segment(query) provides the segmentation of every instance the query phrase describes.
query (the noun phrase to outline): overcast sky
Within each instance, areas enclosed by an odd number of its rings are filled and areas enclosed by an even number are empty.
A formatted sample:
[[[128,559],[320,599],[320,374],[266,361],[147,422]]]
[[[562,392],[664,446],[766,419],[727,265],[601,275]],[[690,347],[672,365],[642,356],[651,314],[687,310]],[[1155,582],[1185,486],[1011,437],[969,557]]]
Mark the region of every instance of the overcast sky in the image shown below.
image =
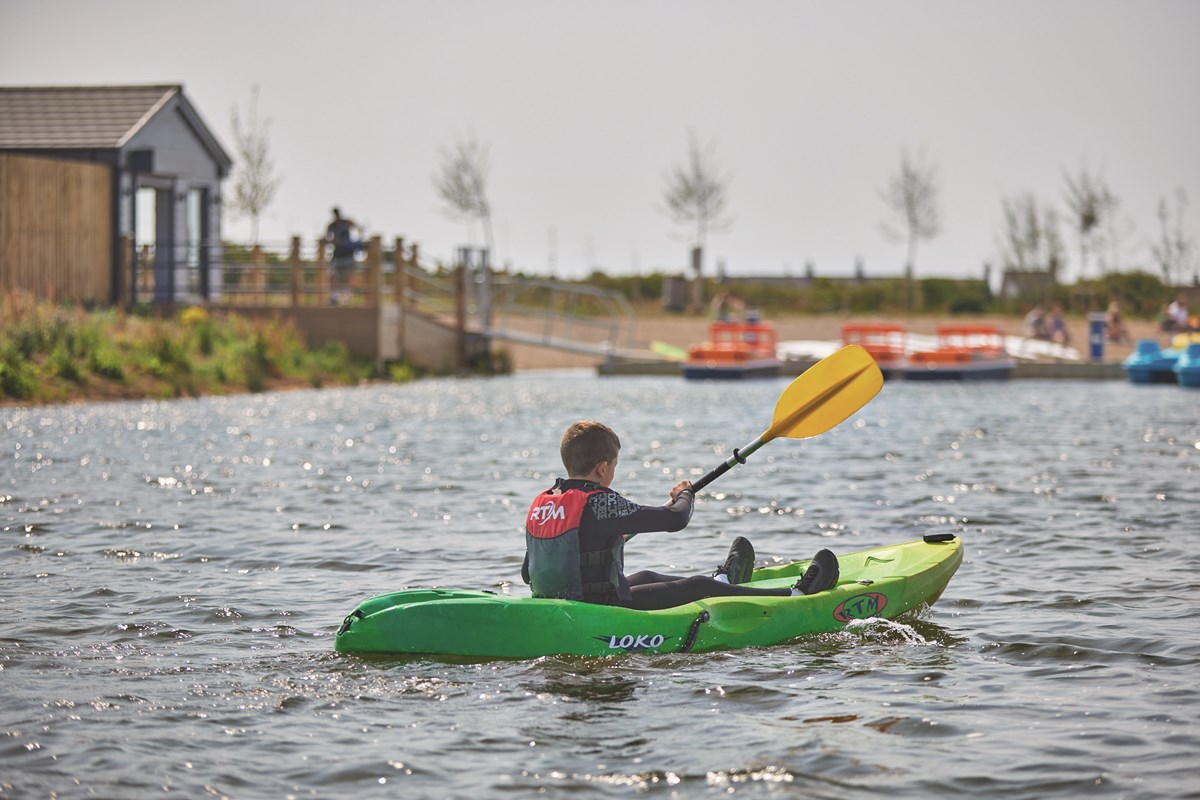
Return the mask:
[[[490,148],[490,183],[498,260],[529,271],[579,277],[595,265],[613,273],[679,270],[686,264],[690,229],[672,223],[664,211],[665,173],[685,158],[691,129],[728,174],[730,227],[708,239],[708,267],[723,261],[729,274],[799,274],[810,261],[819,274],[851,274],[859,257],[868,275],[899,274],[906,248],[881,232],[888,212],[879,194],[900,165],[902,148],[923,152],[938,170],[942,234],[917,250],[917,275],[980,276],[984,262],[998,263],[1003,198],[1031,193],[1066,217],[1064,173],[1100,172],[1121,203],[1122,266],[1154,269],[1149,247],[1158,234],[1157,203],[1182,188],[1192,200],[1184,219],[1188,235],[1200,241],[1200,2],[1081,0],[874,2],[658,2],[316,2],[301,0],[163,2],[0,0],[0,83],[7,85],[180,83],[232,155],[231,108],[248,106],[253,83],[260,86],[260,112],[271,119],[271,151],[283,183],[260,225],[265,242],[321,233],[334,203],[374,233],[418,240],[429,255],[446,257],[479,234],[447,216],[430,180],[446,147],[473,134]],[[248,237],[247,223],[226,218],[226,238]],[[1064,228],[1072,278],[1078,262],[1076,239]]]

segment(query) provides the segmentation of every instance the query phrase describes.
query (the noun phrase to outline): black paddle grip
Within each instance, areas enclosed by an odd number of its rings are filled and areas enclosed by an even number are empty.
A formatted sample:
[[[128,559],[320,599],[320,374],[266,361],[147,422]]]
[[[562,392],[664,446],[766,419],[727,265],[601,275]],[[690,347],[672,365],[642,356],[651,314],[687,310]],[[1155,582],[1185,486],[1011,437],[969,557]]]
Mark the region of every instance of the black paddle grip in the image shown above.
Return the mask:
[[[740,449],[735,448],[733,452],[733,458],[723,463],[704,476],[698,481],[693,483],[692,488],[694,492],[698,492],[714,480],[727,472],[731,468],[733,463],[746,464],[746,458],[741,454]]]

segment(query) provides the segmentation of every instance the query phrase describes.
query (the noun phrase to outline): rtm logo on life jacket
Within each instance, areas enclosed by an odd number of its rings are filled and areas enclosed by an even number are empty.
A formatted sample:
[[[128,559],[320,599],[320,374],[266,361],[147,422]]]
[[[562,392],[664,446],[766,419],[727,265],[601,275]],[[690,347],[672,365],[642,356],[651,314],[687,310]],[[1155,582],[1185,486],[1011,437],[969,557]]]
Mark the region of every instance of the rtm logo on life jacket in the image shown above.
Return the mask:
[[[649,635],[635,635],[627,634],[623,636],[599,636],[593,637],[607,643],[608,649],[627,651],[631,652],[659,648],[671,637],[665,637],[661,634]]]
[[[554,520],[565,520],[566,517],[565,510],[562,506],[552,501],[548,501],[542,505],[535,507],[530,510],[529,516],[530,520],[539,523],[545,523]]]

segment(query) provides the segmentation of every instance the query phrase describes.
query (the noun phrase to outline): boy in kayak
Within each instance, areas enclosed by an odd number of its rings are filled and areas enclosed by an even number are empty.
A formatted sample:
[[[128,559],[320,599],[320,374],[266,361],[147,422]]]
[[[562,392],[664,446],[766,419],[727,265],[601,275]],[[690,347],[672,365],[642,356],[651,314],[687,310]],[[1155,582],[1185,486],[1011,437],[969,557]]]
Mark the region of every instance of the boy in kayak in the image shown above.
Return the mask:
[[[562,438],[560,453],[568,476],[534,499],[526,520],[527,552],[521,575],[536,597],[560,598],[646,610],[669,608],[713,596],[785,596],[817,593],[835,586],[838,576],[837,558],[828,549],[819,551],[802,578],[793,587],[776,589],[756,588],[738,585],[749,580],[754,564],[754,551],[748,539],[735,538],[726,561],[712,576],[674,576],[645,571],[624,575],[623,549],[625,541],[637,533],[681,531],[691,519],[694,497],[690,481],[681,481],[670,490],[670,503],[659,507],[638,505],[609,488],[615,474],[620,446],[619,438],[610,428],[594,420],[572,423]]]

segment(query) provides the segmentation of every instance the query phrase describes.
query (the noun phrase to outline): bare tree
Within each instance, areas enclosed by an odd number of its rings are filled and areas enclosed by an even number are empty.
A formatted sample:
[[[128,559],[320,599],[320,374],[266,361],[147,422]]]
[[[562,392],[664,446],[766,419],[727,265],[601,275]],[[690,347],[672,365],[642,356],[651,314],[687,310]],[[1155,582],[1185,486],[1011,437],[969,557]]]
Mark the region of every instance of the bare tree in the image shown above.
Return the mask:
[[[728,177],[721,174],[711,147],[701,150],[694,131],[689,131],[688,159],[684,165],[675,167],[667,174],[664,198],[669,215],[676,223],[696,225],[692,265],[693,269],[692,306],[697,309],[701,304],[701,282],[703,255],[707,235],[711,232],[727,229],[732,222],[726,215]]]
[[[453,218],[479,222],[483,229],[486,244],[494,259],[494,244],[492,230],[490,203],[487,196],[487,183],[490,165],[488,148],[472,135],[442,151],[442,161],[439,169],[432,177],[434,186],[439,196],[447,205],[447,214]]]
[[[1002,199],[1005,229],[1000,241],[1001,257],[1005,268],[1021,271],[1047,271],[1055,281],[1064,259],[1064,250],[1059,228],[1058,216],[1051,207],[1040,211],[1035,196],[1029,194],[1013,199]]]
[[[1136,227],[1133,221],[1127,217],[1122,218],[1119,214],[1120,201],[1110,193],[1102,231],[1096,239],[1099,247],[1097,262],[1101,274],[1120,272],[1123,268],[1123,261],[1129,250],[1129,242],[1136,234]]]
[[[1064,173],[1066,184],[1065,199],[1072,216],[1072,225],[1079,241],[1080,259],[1079,278],[1087,277],[1088,269],[1088,253],[1098,254],[1102,246],[1105,226],[1116,212],[1117,202],[1099,171],[1093,176],[1084,165],[1076,178]]]
[[[920,240],[931,240],[941,233],[936,167],[931,163],[926,162],[923,152],[915,155],[905,148],[901,155],[900,171],[891,178],[886,189],[881,192],[881,197],[893,215],[891,222],[885,221],[881,227],[885,236],[894,241],[907,241],[907,254],[905,273],[908,284],[909,304],[913,303],[913,282],[917,249]]]
[[[256,83],[252,88],[247,122],[244,127],[236,105],[232,108],[231,117],[235,146],[241,165],[234,186],[234,193],[230,205],[235,214],[247,216],[251,222],[251,236],[253,245],[259,244],[259,218],[273,200],[282,178],[274,174],[274,165],[270,157],[269,118],[260,119],[258,115],[258,100],[259,88]]]
[[[1160,240],[1152,245],[1152,253],[1162,272],[1164,281],[1168,285],[1185,283],[1188,271],[1192,269],[1196,250],[1195,242],[1185,234],[1183,219],[1188,202],[1187,193],[1181,188],[1176,188],[1173,220],[1167,198],[1161,198],[1158,208],[1158,215],[1161,227]]]

